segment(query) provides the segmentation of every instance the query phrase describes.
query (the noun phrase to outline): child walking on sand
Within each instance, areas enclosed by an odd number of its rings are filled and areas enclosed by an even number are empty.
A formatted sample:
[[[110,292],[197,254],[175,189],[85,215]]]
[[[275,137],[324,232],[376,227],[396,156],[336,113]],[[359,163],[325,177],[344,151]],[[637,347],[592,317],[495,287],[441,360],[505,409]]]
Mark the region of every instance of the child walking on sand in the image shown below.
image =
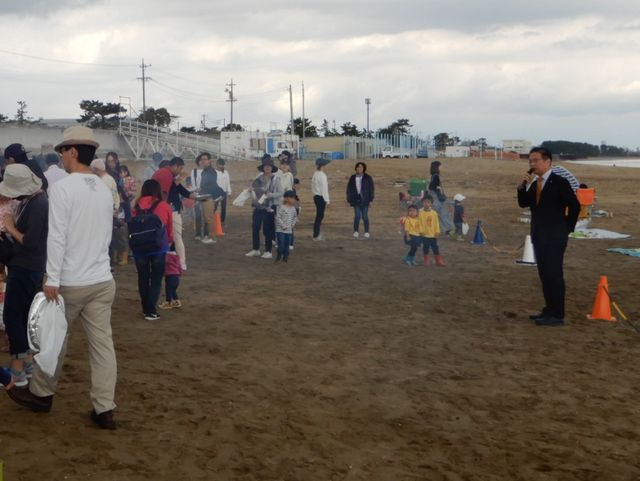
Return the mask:
[[[418,248],[423,242],[420,229],[420,221],[418,207],[414,204],[410,204],[407,209],[407,216],[402,219],[401,221],[404,231],[404,238],[405,244],[409,245],[410,249],[407,255],[405,256],[404,261],[408,266],[417,266],[416,257],[416,253]]]
[[[424,266],[430,266],[429,255],[429,250],[432,249],[436,265],[440,267],[445,267],[446,265],[440,253],[437,241],[437,237],[440,233],[440,229],[438,213],[432,209],[433,199],[428,193],[423,198],[423,210],[419,212],[420,226],[420,231],[423,238],[423,242]]]
[[[292,190],[287,190],[283,195],[284,202],[282,206],[278,207],[276,214],[277,256],[275,260],[277,262],[281,260],[284,262],[288,262],[289,250],[293,234],[293,230],[298,218],[296,207],[296,193]]]
[[[164,310],[183,307],[177,293],[180,281],[180,277],[182,273],[180,258],[175,250],[171,250],[166,254],[165,263],[165,301],[158,306]]]

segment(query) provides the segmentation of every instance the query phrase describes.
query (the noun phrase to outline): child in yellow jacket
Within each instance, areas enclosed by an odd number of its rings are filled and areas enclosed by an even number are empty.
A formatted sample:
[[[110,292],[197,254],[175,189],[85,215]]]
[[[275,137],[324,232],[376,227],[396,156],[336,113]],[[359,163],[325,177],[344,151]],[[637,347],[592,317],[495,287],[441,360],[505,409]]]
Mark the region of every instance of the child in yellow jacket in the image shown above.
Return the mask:
[[[418,248],[423,243],[423,238],[421,235],[421,228],[418,207],[414,204],[408,206],[407,211],[407,216],[402,218],[401,222],[404,229],[404,238],[405,244],[409,245],[410,247],[409,253],[405,256],[404,261],[407,265],[412,266],[418,265],[415,259],[415,255]]]
[[[429,266],[429,248],[433,251],[436,265],[442,267],[447,266],[440,254],[438,245],[437,238],[440,233],[440,228],[438,214],[432,207],[433,200],[429,193],[423,197],[423,209],[419,213],[420,234],[422,238],[423,252],[424,256],[423,261],[425,266]]]

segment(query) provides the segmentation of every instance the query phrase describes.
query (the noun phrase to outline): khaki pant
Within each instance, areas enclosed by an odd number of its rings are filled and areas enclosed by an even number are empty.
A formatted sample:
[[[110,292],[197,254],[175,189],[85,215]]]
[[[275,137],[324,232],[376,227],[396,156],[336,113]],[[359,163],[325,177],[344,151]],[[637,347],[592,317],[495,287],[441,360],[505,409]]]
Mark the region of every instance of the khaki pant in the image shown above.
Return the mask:
[[[210,237],[215,237],[214,213],[216,212],[218,206],[216,201],[210,199],[203,202],[203,219]]]
[[[47,396],[55,394],[65,355],[72,324],[76,318],[80,317],[88,340],[91,374],[91,385],[90,396],[94,409],[98,414],[115,408],[114,398],[117,375],[117,368],[115,352],[112,338],[111,319],[111,309],[116,289],[114,280],[89,286],[77,287],[60,287],[60,294],[64,299],[68,330],[59,358],[55,374],[51,378],[44,374],[36,365],[30,385],[30,391],[37,396]]]
[[[182,218],[182,214],[174,211],[172,216],[173,222],[173,238],[175,246],[176,252],[180,259],[181,265],[183,269],[186,267],[186,255],[185,246],[183,240],[183,223]]]

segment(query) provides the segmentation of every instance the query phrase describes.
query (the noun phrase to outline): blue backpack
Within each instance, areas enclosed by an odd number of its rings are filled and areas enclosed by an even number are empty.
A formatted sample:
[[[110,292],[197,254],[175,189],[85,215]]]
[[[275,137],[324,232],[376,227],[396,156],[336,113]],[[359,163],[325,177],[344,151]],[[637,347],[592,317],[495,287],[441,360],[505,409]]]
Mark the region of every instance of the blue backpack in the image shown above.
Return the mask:
[[[166,248],[166,228],[158,216],[153,212],[160,202],[159,200],[152,204],[149,209],[141,209],[137,203],[135,207],[137,215],[128,221],[129,237],[129,245],[135,256],[142,256],[149,255],[161,252]]]

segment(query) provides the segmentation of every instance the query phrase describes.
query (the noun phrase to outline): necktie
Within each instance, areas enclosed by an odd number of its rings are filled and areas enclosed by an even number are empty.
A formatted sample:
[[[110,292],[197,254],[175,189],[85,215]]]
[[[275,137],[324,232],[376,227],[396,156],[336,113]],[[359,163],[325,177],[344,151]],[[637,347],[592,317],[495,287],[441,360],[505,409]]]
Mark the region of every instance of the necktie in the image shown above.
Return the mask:
[[[543,180],[541,176],[538,176],[536,184],[536,205],[538,205],[539,204],[541,195]]]

